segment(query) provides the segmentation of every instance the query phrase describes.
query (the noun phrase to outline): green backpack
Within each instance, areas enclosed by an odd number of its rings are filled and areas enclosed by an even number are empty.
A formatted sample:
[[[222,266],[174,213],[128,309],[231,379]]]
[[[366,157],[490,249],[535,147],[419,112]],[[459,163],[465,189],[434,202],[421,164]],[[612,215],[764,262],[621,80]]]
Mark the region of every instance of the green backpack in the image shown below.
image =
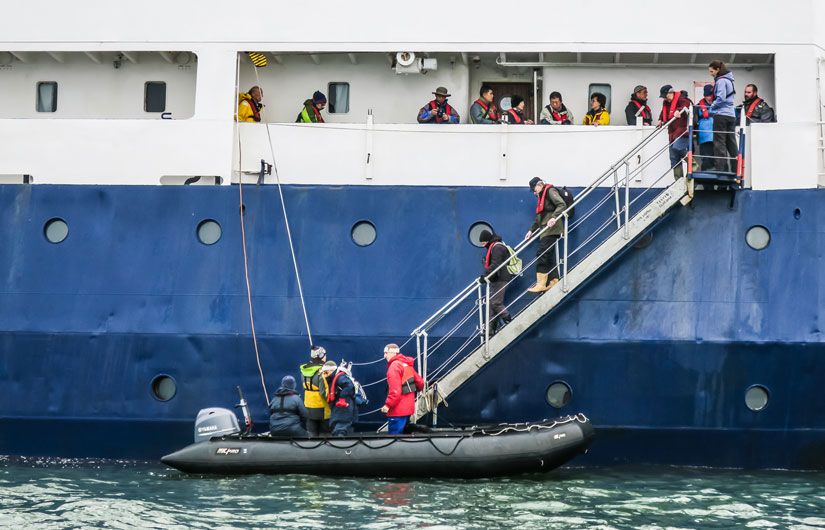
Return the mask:
[[[522,269],[522,259],[516,255],[514,250],[510,246],[505,244],[505,246],[510,253],[510,259],[507,264],[506,268],[509,273],[513,275],[517,275],[521,273]]]

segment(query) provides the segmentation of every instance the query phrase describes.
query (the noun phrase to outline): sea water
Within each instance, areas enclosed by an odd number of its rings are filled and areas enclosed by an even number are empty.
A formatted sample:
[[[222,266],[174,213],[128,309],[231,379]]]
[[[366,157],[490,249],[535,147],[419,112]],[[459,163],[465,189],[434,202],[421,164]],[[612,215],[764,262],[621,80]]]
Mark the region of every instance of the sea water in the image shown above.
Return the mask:
[[[543,474],[476,480],[422,480],[331,478],[304,475],[235,477],[188,475],[156,463],[142,462],[52,460],[0,457],[0,528],[24,529],[109,528],[288,528],[320,530],[349,528],[382,529],[522,528],[573,529],[673,529],[746,528],[825,529],[825,472],[751,471],[669,467],[566,468]]]

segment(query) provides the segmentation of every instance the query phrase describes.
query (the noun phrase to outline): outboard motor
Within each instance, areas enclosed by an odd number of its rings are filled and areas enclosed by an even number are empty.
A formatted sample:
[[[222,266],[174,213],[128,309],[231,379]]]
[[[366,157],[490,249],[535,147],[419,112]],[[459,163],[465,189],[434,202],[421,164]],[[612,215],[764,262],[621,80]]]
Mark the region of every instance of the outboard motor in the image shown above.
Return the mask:
[[[211,437],[229,434],[236,434],[240,432],[239,422],[234,412],[230,410],[222,408],[207,408],[199,411],[196,419],[194,433],[194,443],[208,441]]]

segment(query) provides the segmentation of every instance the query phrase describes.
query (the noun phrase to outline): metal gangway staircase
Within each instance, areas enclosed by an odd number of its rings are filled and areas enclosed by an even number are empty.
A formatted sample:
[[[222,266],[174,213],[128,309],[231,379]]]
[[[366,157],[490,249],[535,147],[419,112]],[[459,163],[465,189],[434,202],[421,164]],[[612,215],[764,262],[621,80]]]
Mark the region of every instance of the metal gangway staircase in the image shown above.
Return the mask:
[[[687,205],[693,198],[692,160],[693,152],[691,140],[689,153],[682,160],[687,163],[687,171],[675,180],[670,166],[667,133],[668,123],[652,132],[578,194],[573,204],[555,219],[563,225],[563,235],[550,250],[556,253],[556,264],[560,281],[546,292],[534,294],[524,290],[507,304],[513,320],[491,336],[491,324],[498,316],[490,314],[491,283],[489,279],[497,270],[472,282],[410,334],[416,340],[418,369],[425,381],[425,388],[418,394],[413,421],[417,420],[432,412],[433,424],[437,423],[439,406],[446,405],[449,396],[506,349],[551,311],[573,295],[579,287],[592,278],[649,231],[665,214],[681,205]],[[521,274],[529,275],[538,258],[528,262],[528,250],[548,227],[544,228],[512,249],[526,262]],[[647,168],[658,170],[667,167],[647,188],[631,187],[631,183]],[[569,211],[595,201],[595,205],[584,213],[576,212],[575,219],[570,218]],[[575,247],[569,243],[571,232],[580,229],[582,243]],[[466,331],[466,340],[453,352],[445,345],[460,342],[462,329]],[[428,361],[432,363],[438,350],[441,364],[428,371]],[[591,227],[600,221],[601,225],[596,230],[583,233],[582,226]],[[450,330],[439,334],[434,329],[436,325]],[[692,134],[692,126],[685,133]]]

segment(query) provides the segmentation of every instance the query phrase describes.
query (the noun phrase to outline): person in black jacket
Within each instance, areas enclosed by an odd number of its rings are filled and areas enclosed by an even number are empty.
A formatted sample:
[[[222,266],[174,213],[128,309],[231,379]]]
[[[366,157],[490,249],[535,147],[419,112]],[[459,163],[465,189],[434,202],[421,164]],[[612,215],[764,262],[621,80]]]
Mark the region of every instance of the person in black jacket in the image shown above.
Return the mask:
[[[338,367],[333,361],[327,361],[321,369],[322,375],[327,381],[328,394],[321,390],[322,396],[326,398],[331,408],[330,419],[330,427],[332,436],[341,437],[348,436],[354,432],[353,424],[358,420],[358,408],[355,402],[355,386],[350,377],[349,371],[342,367]]]
[[[628,104],[625,109],[627,124],[631,126],[635,126],[637,122],[635,117],[638,111],[641,118],[642,116],[643,125],[652,125],[652,113],[650,108],[647,103],[648,91],[646,87],[639,85],[636,86]]]
[[[505,264],[489,278],[490,284],[490,335],[495,334],[498,330],[500,318],[504,326],[511,321],[511,317],[504,303],[505,292],[512,277]],[[484,243],[487,250],[484,262],[484,272],[480,278],[483,286],[486,282],[485,278],[503,263],[510,260],[511,256],[509,250],[500,236],[484,229],[479,236],[479,242]]]
[[[303,426],[308,417],[307,410],[296,391],[296,382],[293,376],[289,375],[283,377],[281,385],[276,391],[269,405],[270,409],[270,433],[274,436],[286,436],[307,437],[307,432]]]

